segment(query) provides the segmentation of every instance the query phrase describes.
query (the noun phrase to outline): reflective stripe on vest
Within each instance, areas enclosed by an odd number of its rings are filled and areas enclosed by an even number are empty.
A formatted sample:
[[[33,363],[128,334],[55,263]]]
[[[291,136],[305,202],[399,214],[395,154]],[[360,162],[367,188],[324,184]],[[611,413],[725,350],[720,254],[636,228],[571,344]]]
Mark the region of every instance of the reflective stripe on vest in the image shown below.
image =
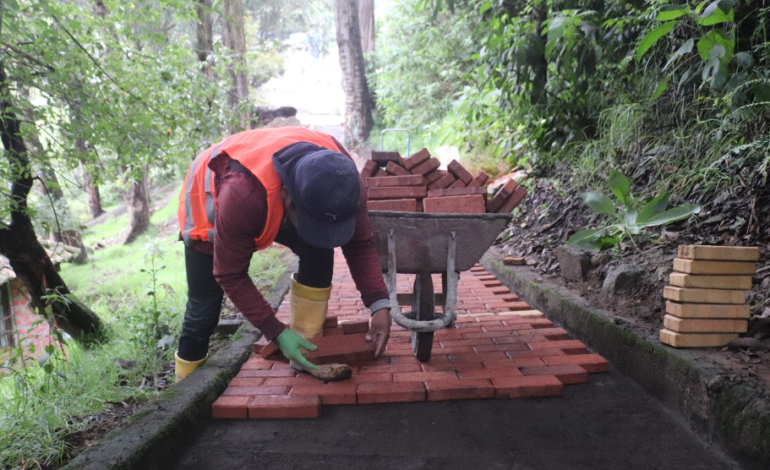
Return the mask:
[[[275,153],[291,144],[299,142],[308,142],[331,150],[342,151],[329,135],[314,131],[301,127],[283,127],[285,128],[248,130],[231,136],[200,154],[192,164],[185,179],[184,188],[180,194],[178,216],[184,242],[190,245],[194,240],[214,242],[215,233],[216,187],[213,183],[215,176],[208,166],[209,161],[221,152],[226,153],[230,158],[239,162],[257,178],[266,190],[267,196],[267,220],[262,234],[254,240],[257,251],[266,248],[274,241],[283,218],[283,205],[280,194],[282,183],[272,164],[272,158]]]

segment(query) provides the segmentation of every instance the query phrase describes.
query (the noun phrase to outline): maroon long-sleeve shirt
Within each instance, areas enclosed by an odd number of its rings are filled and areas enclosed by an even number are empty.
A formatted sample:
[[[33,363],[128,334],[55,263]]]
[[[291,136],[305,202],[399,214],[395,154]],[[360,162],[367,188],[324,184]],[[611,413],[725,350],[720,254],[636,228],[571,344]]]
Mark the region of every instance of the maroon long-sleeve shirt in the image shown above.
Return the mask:
[[[232,302],[250,323],[259,328],[268,340],[272,340],[285,328],[284,324],[275,318],[274,311],[256,287],[248,274],[249,264],[255,250],[255,240],[263,231],[267,221],[267,197],[265,187],[250,173],[241,167],[236,171],[230,163],[231,159],[225,152],[208,162],[209,166],[219,178],[217,198],[214,242],[199,242],[194,246],[197,250],[214,254],[214,276]],[[366,191],[362,180],[359,206],[356,216],[356,228],[352,238],[342,249],[357,288],[361,294],[363,303],[373,311],[387,306],[388,292],[384,283],[368,216]],[[343,149],[343,154],[350,157]]]

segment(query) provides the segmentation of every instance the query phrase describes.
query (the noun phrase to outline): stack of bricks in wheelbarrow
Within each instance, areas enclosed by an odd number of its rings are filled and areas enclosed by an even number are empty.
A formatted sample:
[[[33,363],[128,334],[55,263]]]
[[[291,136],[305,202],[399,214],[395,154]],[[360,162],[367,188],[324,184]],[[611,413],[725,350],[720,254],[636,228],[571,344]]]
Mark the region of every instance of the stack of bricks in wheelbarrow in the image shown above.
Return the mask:
[[[461,274],[458,288],[457,317],[452,327],[435,331],[431,359],[423,364],[415,358],[411,349],[410,332],[394,323],[388,345],[382,356],[374,359],[373,344],[365,340],[370,314],[361,302],[343,258],[338,251],[335,258],[335,276],[324,337],[313,341],[319,348],[307,356],[316,363],[345,362],[353,368],[353,377],[346,381],[325,383],[291,369],[288,362],[271,344],[262,339],[256,344],[252,355],[213,406],[212,417],[236,419],[309,418],[318,417],[322,406],[477,399],[499,399],[561,396],[565,385],[585,383],[589,373],[605,372],[608,368],[606,360],[596,354],[590,354],[582,341],[570,339],[566,331],[554,325],[479,266]],[[410,290],[414,276],[398,274],[398,289],[403,292]],[[277,317],[288,324],[289,310],[286,300],[278,310]],[[441,289],[440,275],[434,275],[436,293]]]
[[[739,247],[683,245],[679,247],[678,256],[674,261],[674,271],[670,276],[670,286],[664,287],[664,296],[667,300],[664,327],[660,333],[660,342],[676,347],[716,347],[723,346],[747,331],[750,309],[746,302],[746,291],[752,288],[752,278],[760,255],[757,247]]]
[[[439,169],[440,163],[438,159],[432,158],[427,149],[423,149],[405,159],[397,152],[373,151],[371,160],[367,161],[361,172],[367,188],[369,210],[384,210],[410,212],[443,213],[510,213],[527,194],[526,189],[511,179],[502,186],[492,198],[487,198],[487,185],[489,177],[483,170],[474,176],[456,160],[451,161],[446,170]]]

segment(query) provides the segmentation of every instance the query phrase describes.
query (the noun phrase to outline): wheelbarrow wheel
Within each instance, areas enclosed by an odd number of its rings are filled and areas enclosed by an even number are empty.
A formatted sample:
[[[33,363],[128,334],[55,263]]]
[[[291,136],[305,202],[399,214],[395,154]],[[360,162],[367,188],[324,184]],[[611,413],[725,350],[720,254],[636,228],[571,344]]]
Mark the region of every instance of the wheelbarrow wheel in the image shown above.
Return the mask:
[[[434,291],[432,279],[430,273],[420,273],[416,275],[413,292],[413,311],[417,320],[422,321],[429,321],[435,319]],[[424,333],[416,332],[411,333],[412,346],[415,357],[421,362],[426,362],[430,360],[434,334],[433,332]]]

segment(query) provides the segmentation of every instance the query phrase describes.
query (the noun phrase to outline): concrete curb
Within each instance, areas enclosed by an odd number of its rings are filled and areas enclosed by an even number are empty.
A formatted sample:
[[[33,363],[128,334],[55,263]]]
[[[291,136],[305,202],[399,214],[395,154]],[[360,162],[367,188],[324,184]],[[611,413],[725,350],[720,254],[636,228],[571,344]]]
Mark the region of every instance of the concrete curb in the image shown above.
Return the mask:
[[[678,350],[661,344],[656,337],[643,337],[616,323],[610,312],[592,307],[586,300],[557,285],[542,281],[530,268],[506,266],[488,253],[482,259],[481,264],[504,284],[535,308],[539,309],[550,319],[558,323],[607,359],[614,368],[628,375],[654,396],[683,413],[700,431],[712,437],[747,468],[770,469],[770,404],[763,398],[764,392],[745,385],[720,384],[718,376],[722,371],[721,367],[696,360],[700,353],[696,350]]]
[[[109,433],[97,444],[83,452],[65,466],[62,470],[149,470],[174,468],[177,459],[195,437],[205,421],[210,418],[211,406],[250,355],[253,343],[260,338],[261,332],[247,323],[240,328],[241,335],[239,339],[223,347],[186,379],[164,391],[161,396],[129,417],[127,421]],[[296,270],[296,261],[292,261],[266,298],[276,310],[290,286],[290,274]]]

